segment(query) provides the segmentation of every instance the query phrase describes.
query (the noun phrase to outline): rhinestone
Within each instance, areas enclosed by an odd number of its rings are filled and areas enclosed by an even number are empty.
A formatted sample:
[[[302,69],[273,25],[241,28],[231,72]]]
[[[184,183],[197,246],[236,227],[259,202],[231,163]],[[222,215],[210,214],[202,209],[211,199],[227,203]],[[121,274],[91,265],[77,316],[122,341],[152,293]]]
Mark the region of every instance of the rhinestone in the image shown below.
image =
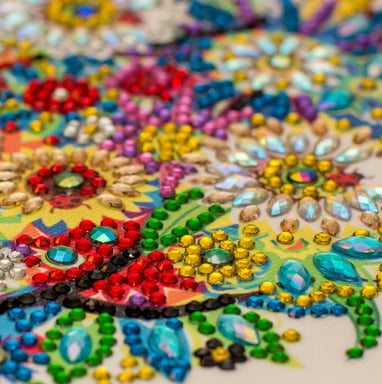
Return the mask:
[[[299,227],[299,223],[298,219],[293,216],[288,216],[280,222],[280,226],[282,230],[282,231],[287,232],[293,233],[297,231]]]
[[[87,359],[90,354],[92,350],[92,341],[88,333],[85,329],[79,327],[75,327],[66,332],[62,338],[59,346],[59,350],[61,355],[68,363],[73,364],[78,363]]]
[[[350,220],[351,216],[351,212],[350,208],[347,204],[340,200],[336,197],[332,196],[325,198],[325,202],[324,205],[325,209],[329,214],[338,219],[346,221]]]
[[[235,151],[228,156],[228,160],[233,163],[236,163],[241,166],[246,167],[255,167],[258,165],[257,161],[249,156],[246,152],[240,151]]]
[[[244,191],[238,195],[236,197],[232,204],[235,207],[241,207],[249,205],[255,205],[260,204],[267,200],[268,196],[268,192],[263,188],[249,188]]]
[[[314,198],[310,197],[303,197],[299,202],[297,207],[297,211],[300,216],[305,220],[309,222],[312,222],[318,219],[321,214],[321,208],[318,203]]]
[[[233,260],[233,256],[230,252],[223,249],[217,248],[211,248],[213,249],[206,250],[204,253],[204,261],[213,265],[222,265],[231,264]]]
[[[336,90],[327,92],[320,101],[318,105],[318,109],[321,110],[329,111],[343,109],[349,106],[354,96],[348,91],[344,89],[338,89]]]
[[[67,172],[63,172],[55,177],[54,179],[54,183],[57,187],[65,189],[70,189],[78,187],[82,185],[84,181],[83,177],[80,174],[76,173]]]
[[[68,247],[64,246],[55,246],[57,247],[53,247],[47,251],[46,255],[48,260],[54,263],[62,265],[68,265],[72,264],[76,262],[78,257],[77,253],[72,249]]]
[[[218,317],[217,326],[220,332],[226,337],[230,340],[246,345],[251,346],[257,345],[260,341],[256,330],[252,324],[241,316],[233,314],[223,314]]]
[[[304,135],[291,135],[288,139],[288,145],[292,153],[297,153],[299,154],[304,152],[308,149],[309,142],[306,136]]]
[[[236,192],[248,187],[252,187],[257,185],[257,183],[253,178],[245,177],[247,176],[242,176],[238,175],[240,176],[231,176],[220,182],[214,185],[216,189],[227,191],[230,192]]]
[[[337,241],[333,245],[333,249],[336,251],[346,255],[352,257],[359,259],[374,259],[382,257],[382,242],[370,237],[362,236],[354,236]]]
[[[252,157],[256,159],[265,160],[268,158],[267,154],[263,147],[260,144],[253,140],[247,139],[243,139],[239,141],[238,141],[237,145],[240,150],[245,152]]]
[[[89,236],[93,244],[97,246],[103,244],[107,244],[112,243],[118,240],[118,233],[117,231],[110,227],[102,226],[92,228],[89,232]]]
[[[366,193],[358,192],[357,193],[353,192],[348,192],[343,195],[347,203],[352,207],[358,209],[362,211],[369,211],[374,213],[378,213],[378,208],[376,204]]]
[[[292,65],[292,60],[291,56],[287,55],[276,54],[270,57],[269,63],[273,68],[280,69],[287,69],[291,67]]]
[[[280,194],[280,195],[275,196],[268,202],[268,206],[267,211],[270,216],[279,216],[284,214],[288,212],[292,209],[293,206],[293,202],[292,198],[288,195],[284,194]]]
[[[267,151],[280,154],[286,154],[287,151],[283,142],[279,137],[273,136],[267,136],[266,137],[262,137],[259,141],[260,143]]]
[[[321,228],[325,231],[332,236],[334,236],[338,234],[340,230],[340,226],[338,222],[335,219],[331,218],[324,218],[321,222]]]
[[[184,353],[182,344],[177,332],[173,329],[167,326],[160,325],[156,325],[151,331],[148,338],[148,342],[150,349],[162,356],[167,358],[171,358],[176,359],[180,358]]]
[[[212,193],[204,198],[204,202],[205,201],[212,204],[217,203],[222,204],[227,202],[232,201],[235,199],[236,194],[231,193],[222,191],[218,191],[220,192],[216,192]]]
[[[373,184],[374,185],[361,185],[357,186],[357,192],[361,192],[362,191],[368,194],[371,199],[378,200],[382,200],[382,186],[377,185]]]
[[[293,260],[289,260],[284,262],[280,268],[278,274],[278,278],[281,285],[289,292],[295,294],[300,294],[306,291],[310,285],[311,279],[310,275],[306,269],[300,262]]]
[[[316,172],[311,169],[307,167],[298,167],[291,169],[288,173],[287,178],[293,185],[300,186],[304,186],[310,184],[311,184],[317,181],[317,176]]]
[[[13,251],[9,253],[8,257],[12,262],[17,263],[21,262],[24,258],[24,255],[20,252],[17,251]]]
[[[232,174],[236,174],[235,175],[239,174],[247,176],[250,174],[238,165],[236,164],[231,164],[217,163],[219,164],[209,165],[205,168],[208,172],[218,174],[224,176],[228,176]]]
[[[9,271],[13,268],[13,264],[14,265],[12,261],[8,259],[4,259],[0,260],[0,270],[5,271]]]
[[[255,205],[250,205],[243,209],[239,214],[239,221],[242,222],[248,222],[256,220],[260,215],[260,208]]]
[[[348,164],[358,162],[367,159],[371,154],[371,149],[368,149],[355,146],[351,146],[338,155],[336,156],[335,161],[338,163],[344,163]]]
[[[333,152],[338,148],[339,144],[339,139],[336,137],[328,137],[323,139],[322,139],[316,143],[314,150],[314,155],[318,157],[326,156],[327,155]]]
[[[368,227],[374,229],[376,229],[381,226],[381,222],[379,217],[376,213],[368,211],[363,211],[360,217],[361,222],[367,226]]]
[[[23,278],[26,274],[25,270],[21,267],[15,267],[9,271],[9,274],[11,278],[15,279],[19,279]]]

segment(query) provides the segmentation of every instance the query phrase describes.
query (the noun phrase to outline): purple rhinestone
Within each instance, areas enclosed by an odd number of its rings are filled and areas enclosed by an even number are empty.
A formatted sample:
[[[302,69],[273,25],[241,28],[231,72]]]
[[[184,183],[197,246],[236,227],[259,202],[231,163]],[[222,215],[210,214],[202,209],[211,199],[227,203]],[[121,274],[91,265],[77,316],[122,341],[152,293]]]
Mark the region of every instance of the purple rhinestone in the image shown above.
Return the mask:
[[[15,249],[17,251],[21,253],[25,256],[29,255],[31,252],[31,250],[29,246],[25,244],[18,244]]]
[[[138,293],[137,294],[133,294],[129,299],[131,303],[132,304],[136,305],[141,306],[146,303],[147,299],[142,295]]]

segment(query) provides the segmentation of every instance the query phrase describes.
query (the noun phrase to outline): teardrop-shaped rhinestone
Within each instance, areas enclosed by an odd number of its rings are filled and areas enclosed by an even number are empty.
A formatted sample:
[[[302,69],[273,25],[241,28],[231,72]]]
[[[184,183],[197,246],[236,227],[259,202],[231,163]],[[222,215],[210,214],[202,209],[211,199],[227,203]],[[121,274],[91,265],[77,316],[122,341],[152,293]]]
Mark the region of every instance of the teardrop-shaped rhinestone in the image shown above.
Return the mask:
[[[296,186],[303,187],[307,185],[312,184],[316,182],[318,177],[316,172],[310,168],[306,167],[297,167],[290,170],[287,175],[287,178],[289,182]]]
[[[249,156],[246,152],[240,151],[235,151],[228,156],[228,160],[233,163],[237,163],[239,165],[243,167],[255,167],[258,165],[257,161]]]
[[[348,39],[360,34],[366,32],[370,29],[370,22],[368,18],[365,14],[362,13],[358,14],[358,13],[348,18],[342,23],[338,26],[337,31],[338,36]]]
[[[297,37],[293,36],[288,36],[282,41],[279,48],[279,52],[283,55],[291,55],[295,50],[298,46],[300,41]]]
[[[305,220],[309,222],[313,222],[319,218],[321,214],[321,208],[317,201],[314,198],[310,197],[303,197],[299,202],[297,207],[297,211],[300,216]]]
[[[361,222],[367,226],[373,229],[378,229],[381,225],[381,221],[378,215],[375,213],[367,211],[363,211],[360,217]]]
[[[336,251],[346,255],[352,257],[359,259],[373,259],[382,258],[382,242],[379,241],[371,237],[363,236],[353,236],[338,241],[333,244],[333,249]]]
[[[148,343],[151,350],[155,352],[164,357],[177,359],[181,357],[184,352],[181,340],[177,332],[173,329],[169,327],[161,325],[156,325],[151,331],[148,338]]]
[[[315,266],[320,272],[324,277],[329,279],[347,282],[359,282],[360,278],[353,264],[346,259],[340,255],[335,253],[328,252],[326,253],[319,253],[314,256],[313,261]]]
[[[288,139],[288,145],[290,149],[291,152],[296,153],[303,153],[307,150],[309,143],[308,138],[304,135],[290,135]]]
[[[87,331],[79,327],[75,327],[66,332],[62,338],[60,342],[59,349],[60,354],[67,362],[71,364],[75,364],[80,362],[86,360],[90,354],[92,350],[92,341]]]
[[[254,76],[254,77],[251,84],[252,89],[256,91],[257,90],[261,90],[267,85],[270,83],[272,79],[270,75],[266,73],[262,73],[259,75]]]
[[[370,211],[374,213],[378,213],[380,211],[379,210],[376,204],[373,199],[370,198],[369,195],[364,192],[355,192],[351,191],[351,192],[344,193],[344,197],[348,204],[352,207],[356,209],[358,209],[362,211]]]
[[[341,200],[333,196],[330,196],[325,199],[324,207],[327,213],[338,219],[346,221],[350,220],[351,216],[351,210],[349,206]]]
[[[287,69],[291,67],[293,63],[292,57],[288,55],[276,54],[274,55],[272,55],[269,60],[269,65],[277,69],[283,69],[283,70]]]
[[[370,185],[361,185],[357,186],[357,192],[363,192],[367,193],[370,198],[372,199],[381,201],[382,199],[382,186],[374,184]]]
[[[245,152],[252,157],[256,159],[265,160],[268,158],[267,154],[263,147],[258,143],[253,140],[243,139],[239,141],[238,141],[237,145],[239,149]]]
[[[63,265],[69,265],[74,264],[77,260],[78,256],[77,254],[72,248],[64,246],[57,246],[51,248],[46,252],[46,256],[48,260],[56,264]]]
[[[223,314],[218,317],[217,326],[220,332],[228,339],[245,345],[252,346],[259,344],[259,339],[257,331],[251,323],[246,320],[241,316],[233,314]]]
[[[219,248],[211,248],[213,249],[209,249],[204,252],[204,260],[207,262],[217,266],[222,265],[231,264],[233,260],[233,256],[232,255],[229,251]]]
[[[54,178],[54,182],[57,187],[65,189],[70,189],[75,188],[81,186],[84,181],[83,177],[80,174],[72,172],[62,172]]]
[[[351,146],[336,156],[335,161],[338,163],[343,163],[348,164],[358,162],[367,159],[371,154],[371,150],[370,148],[366,148],[355,146]]]
[[[311,277],[309,273],[306,269],[300,262],[293,260],[288,260],[283,263],[279,270],[278,275],[279,282],[280,282],[284,289],[291,293],[296,294],[300,294],[306,291],[309,286],[311,281]]]
[[[267,36],[262,36],[257,39],[257,44],[260,50],[268,55],[272,55],[276,53],[276,47],[273,41]]]
[[[340,90],[330,91],[325,94],[321,100],[318,105],[318,110],[338,110],[346,108],[349,106],[353,99],[353,95],[348,91],[343,89],[338,89]]]
[[[232,204],[235,207],[241,207],[249,205],[257,205],[262,203],[265,202],[268,197],[268,192],[263,188],[258,187],[260,188],[249,188],[244,191],[237,196],[236,197]]]
[[[249,173],[238,165],[236,164],[221,163],[217,163],[215,164],[207,165],[206,170],[211,173],[216,173],[223,176],[228,176],[232,174],[238,175],[249,175]]]
[[[312,83],[310,79],[307,75],[300,71],[294,71],[292,75],[292,81],[294,86],[299,89],[303,91],[310,91],[312,88]]]
[[[92,228],[89,232],[89,236],[93,244],[96,245],[107,244],[115,242],[118,238],[118,232],[112,228],[111,227],[103,226],[99,226]]]
[[[267,211],[270,216],[279,216],[289,212],[292,209],[293,205],[293,201],[291,197],[289,195],[285,194],[280,194],[275,196],[271,199],[270,200],[268,204]]]
[[[314,149],[314,155],[318,157],[320,157],[328,155],[335,151],[338,148],[339,144],[339,138],[337,137],[326,137],[317,142]]]
[[[248,187],[252,187],[257,186],[258,182],[252,178],[238,175],[239,176],[231,176],[222,181],[219,182],[215,184],[215,188],[221,190],[232,192],[240,191],[241,190]]]
[[[267,151],[280,154],[286,154],[286,148],[282,140],[278,137],[269,135],[264,137],[260,138],[259,142]]]

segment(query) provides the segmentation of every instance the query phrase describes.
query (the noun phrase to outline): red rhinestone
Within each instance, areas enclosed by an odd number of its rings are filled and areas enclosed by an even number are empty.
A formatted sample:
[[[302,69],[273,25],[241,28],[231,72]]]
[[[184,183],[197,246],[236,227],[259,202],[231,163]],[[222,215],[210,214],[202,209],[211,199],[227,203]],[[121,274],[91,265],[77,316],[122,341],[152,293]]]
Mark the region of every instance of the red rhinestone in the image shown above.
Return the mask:
[[[37,176],[43,177],[45,178],[50,176],[51,174],[51,172],[49,168],[48,167],[44,167],[40,169],[39,169],[37,173],[39,175]]]
[[[60,142],[60,138],[54,135],[50,135],[52,136],[45,137],[43,141],[44,144],[53,146],[57,146]]]
[[[38,236],[34,241],[34,246],[40,248],[48,248],[50,245],[50,240],[46,237],[42,236]]]
[[[139,257],[135,262],[135,264],[142,266],[144,268],[146,268],[151,265],[151,264],[150,260],[146,257]]]
[[[76,249],[79,251],[85,252],[89,251],[92,247],[92,245],[90,241],[85,239],[81,239],[76,242]]]
[[[55,163],[57,164],[53,164],[50,169],[52,173],[56,174],[59,173],[63,172],[66,168],[66,166],[64,164],[60,163]]]
[[[42,183],[43,181],[41,177],[36,175],[34,176],[30,176],[32,177],[28,178],[28,184],[32,185],[36,185]]]
[[[98,176],[98,172],[94,171],[96,170],[91,169],[87,169],[83,174],[84,178],[87,179],[91,179],[97,176]]]
[[[181,288],[185,289],[186,290],[191,290],[193,291],[197,289],[197,282],[195,280],[191,279],[185,279],[181,281]]]
[[[56,281],[60,281],[64,280],[66,276],[66,272],[63,270],[54,270],[49,272],[49,279],[52,280]]]
[[[96,253],[89,255],[87,258],[88,261],[94,264],[101,264],[103,261],[103,257],[99,254]]]
[[[120,238],[118,241],[118,245],[119,247],[124,249],[127,248],[132,248],[134,245],[134,241],[132,239],[128,238]]]
[[[162,272],[171,272],[173,269],[173,264],[171,262],[167,261],[160,261],[162,262],[158,262],[156,266],[157,269]]]
[[[87,272],[88,272],[92,271],[95,267],[96,266],[92,263],[88,261],[86,262],[84,262],[79,265],[79,267],[82,271]]]
[[[17,126],[16,122],[10,121],[4,124],[3,130],[8,133],[10,133],[17,132],[19,129],[18,124]]]
[[[161,275],[161,281],[165,284],[176,284],[178,282],[178,278],[177,277],[174,273],[166,272]]]
[[[106,244],[101,244],[97,249],[98,253],[102,255],[103,256],[108,256],[112,254],[113,250],[113,249],[110,245]]]
[[[140,229],[140,224],[133,220],[130,220],[123,223],[123,229],[127,231],[132,230],[139,231]]]
[[[90,196],[88,197],[94,196],[96,192],[94,188],[90,187],[85,187],[81,188],[79,192],[80,192],[81,195],[86,196]]]
[[[157,271],[150,269],[146,269],[144,272],[144,276],[146,280],[151,281],[158,281],[160,276],[158,272],[159,271]]]
[[[109,288],[109,284],[108,282],[103,280],[98,280],[100,281],[94,282],[93,287],[95,290],[100,291],[104,291],[108,289]]]
[[[34,240],[31,236],[24,234],[25,235],[21,235],[16,238],[16,243],[19,244],[24,244],[28,245],[32,244]]]
[[[96,188],[98,188],[105,187],[106,183],[105,179],[101,177],[94,177],[91,181],[91,185]]]
[[[23,260],[23,261],[28,267],[32,267],[38,265],[41,261],[41,259],[37,256],[28,256],[28,257]]]
[[[157,261],[163,261],[165,258],[165,256],[163,252],[159,251],[152,251],[148,256],[148,258],[152,261],[156,262]]]
[[[129,275],[131,273],[142,273],[144,269],[144,266],[134,263],[135,264],[131,264],[128,268]]]
[[[134,242],[138,241],[141,237],[140,233],[138,231],[134,230],[129,230],[125,233],[125,237],[132,239]]]
[[[35,194],[44,194],[48,192],[48,188],[45,184],[41,183],[37,184],[35,184],[32,189]]]
[[[80,278],[83,274],[83,272],[78,268],[74,267],[67,269],[67,277],[71,279],[76,280]]]
[[[90,220],[82,220],[79,225],[80,227],[86,231],[88,231],[95,227],[96,225],[95,223]]]
[[[85,234],[85,230],[79,227],[78,227],[71,230],[70,229],[69,235],[71,238],[76,239],[81,239]]]
[[[157,305],[162,304],[166,302],[166,297],[164,293],[159,291],[157,292],[152,293],[149,297],[150,302]]]
[[[126,277],[128,284],[136,286],[137,285],[141,284],[143,280],[143,276],[139,273],[134,272],[132,273],[129,272],[127,276]]]
[[[63,235],[56,235],[58,236],[54,237],[53,242],[55,245],[66,245],[70,244],[70,240],[71,241],[68,235],[67,235],[61,234]]]
[[[111,277],[108,278],[108,282],[113,285],[120,285],[122,284],[124,280],[124,276],[120,274],[116,273],[113,274],[109,276]]]
[[[116,299],[120,299],[125,295],[125,291],[122,287],[116,286],[114,286],[109,289],[108,289],[107,293],[111,298]]]
[[[34,275],[33,274],[32,280],[34,284],[39,285],[43,285],[47,283],[48,281],[48,275],[47,275],[44,273],[38,273]]]
[[[108,218],[103,218],[101,222],[101,226],[105,226],[110,227],[115,229],[119,226],[118,225],[115,220]]]
[[[158,291],[159,289],[159,288],[156,283],[146,281],[142,284],[141,289],[144,294],[152,293]]]
[[[74,164],[72,168],[72,172],[80,173],[80,174],[84,173],[87,169],[87,166],[85,164],[81,163],[77,163],[75,164]]]

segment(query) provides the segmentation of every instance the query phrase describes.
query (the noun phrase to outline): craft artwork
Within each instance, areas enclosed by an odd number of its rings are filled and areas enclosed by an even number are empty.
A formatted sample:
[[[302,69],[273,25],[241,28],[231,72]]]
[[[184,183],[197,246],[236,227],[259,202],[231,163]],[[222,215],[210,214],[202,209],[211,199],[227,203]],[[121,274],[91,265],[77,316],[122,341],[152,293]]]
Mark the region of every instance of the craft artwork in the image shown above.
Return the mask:
[[[287,372],[315,384],[314,371],[343,375],[334,382],[350,383],[354,360],[360,360],[358,368],[377,376],[380,353],[382,269],[382,175],[382,3],[374,0],[271,0],[214,1],[210,0],[1,0],[0,11],[0,383],[56,384],[83,383],[107,384],[149,381],[156,383],[196,383],[259,380],[289,383]]]

